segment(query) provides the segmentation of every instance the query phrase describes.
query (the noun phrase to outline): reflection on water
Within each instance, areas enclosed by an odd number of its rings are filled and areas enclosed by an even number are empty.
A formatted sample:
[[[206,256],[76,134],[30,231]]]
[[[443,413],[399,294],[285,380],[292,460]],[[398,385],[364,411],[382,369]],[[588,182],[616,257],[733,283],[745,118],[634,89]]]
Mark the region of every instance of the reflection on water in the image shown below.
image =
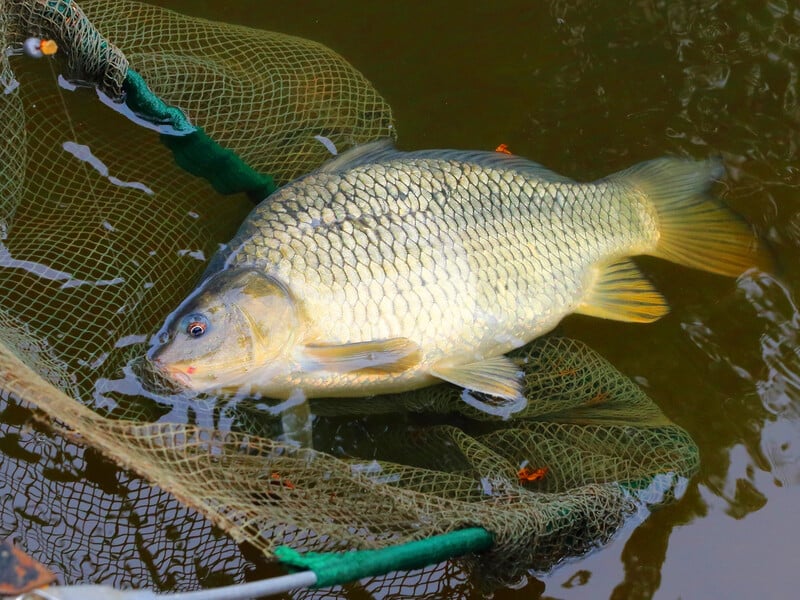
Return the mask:
[[[798,163],[800,11],[788,0],[730,2],[641,0],[611,3],[555,0],[543,5],[520,0],[499,6],[483,3],[350,3],[346,6],[309,0],[275,8],[255,0],[226,3],[162,0],[161,4],[205,16],[300,34],[330,44],[366,74],[387,97],[397,114],[400,145],[408,148],[438,146],[491,149],[500,142],[558,171],[586,180],[659,155],[723,156],[729,176],[718,192],[770,242],[780,264],[777,274],[749,273],[735,282],[650,261],[640,263],[673,305],[672,314],[648,328],[573,317],[563,325],[569,335],[584,340],[629,375],[640,381],[669,417],[688,430],[701,448],[701,471],[679,504],[660,510],[634,531],[624,531],[607,550],[519,584],[525,591],[503,590],[494,597],[622,598],[727,597],[791,597],[785,586],[799,549],[796,513],[800,476],[800,365],[796,295],[800,282],[800,170]],[[186,544],[163,564],[146,542],[142,555],[153,555],[151,578],[164,587],[219,572],[218,581],[269,574],[267,570],[194,515],[156,494],[151,502],[165,504],[185,527],[163,535],[186,538]],[[126,509],[146,488],[122,472],[100,474],[110,466],[70,445],[53,479],[96,478],[97,504],[131,522],[148,517]],[[447,597],[481,597],[468,571],[446,563],[398,580],[395,594]],[[37,452],[46,452],[48,440],[34,429],[18,434],[3,430],[4,479],[13,482],[12,453],[29,467],[38,461],[24,452],[34,438]],[[176,399],[152,419],[198,420],[225,427],[234,425],[235,412],[218,412]],[[382,435],[386,422],[357,419],[327,433],[344,448],[367,444]],[[116,395],[131,392],[111,376],[96,383],[95,401],[113,413]],[[101,573],[108,557],[90,533],[63,561],[95,556]],[[54,515],[27,515],[24,505],[13,508],[39,528],[59,526]],[[9,403],[2,412],[3,422],[17,427],[29,418]],[[91,507],[70,504],[69,485],[47,491],[64,499],[64,511],[88,511]],[[143,343],[149,324],[139,330],[119,333],[122,345]],[[353,597],[383,590],[367,583],[349,590]],[[120,549],[138,543],[119,526]],[[100,358],[84,357],[89,372]],[[25,261],[5,252],[0,261]],[[175,183],[164,176],[153,189]],[[146,252],[131,251],[146,265]],[[192,545],[195,533],[207,541]],[[332,598],[343,591],[317,594]]]
[[[130,473],[119,469],[98,453],[50,434],[29,422],[30,414],[11,399],[3,398],[0,402],[0,479],[3,483],[3,493],[0,497],[0,532],[13,535],[28,551],[40,557],[63,583],[64,578],[108,584],[127,588],[146,585],[166,589],[192,589],[200,585],[224,585],[240,580],[245,572],[259,562],[257,557],[245,557],[235,542],[215,529],[204,517],[185,507],[172,497]]]
[[[800,338],[800,316],[787,288],[774,278],[764,275],[757,279],[741,281],[741,286],[748,300],[756,309],[763,322],[763,331],[760,340],[764,368],[755,378],[755,386],[764,408],[771,414],[763,424],[761,435],[761,449],[777,482],[783,485],[800,484]]]

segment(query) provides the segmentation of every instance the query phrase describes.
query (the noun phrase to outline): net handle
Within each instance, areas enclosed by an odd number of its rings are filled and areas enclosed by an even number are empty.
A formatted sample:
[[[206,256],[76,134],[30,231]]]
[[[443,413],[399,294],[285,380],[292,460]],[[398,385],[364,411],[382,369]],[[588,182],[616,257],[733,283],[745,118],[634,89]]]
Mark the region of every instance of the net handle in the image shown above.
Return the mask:
[[[317,581],[314,587],[329,587],[397,571],[418,569],[469,553],[486,551],[494,545],[494,536],[484,528],[468,528],[430,537],[425,539],[380,549],[355,551],[340,553],[320,553],[310,552],[302,554],[287,546],[276,547],[275,555],[278,560],[292,568],[306,569],[316,573]]]

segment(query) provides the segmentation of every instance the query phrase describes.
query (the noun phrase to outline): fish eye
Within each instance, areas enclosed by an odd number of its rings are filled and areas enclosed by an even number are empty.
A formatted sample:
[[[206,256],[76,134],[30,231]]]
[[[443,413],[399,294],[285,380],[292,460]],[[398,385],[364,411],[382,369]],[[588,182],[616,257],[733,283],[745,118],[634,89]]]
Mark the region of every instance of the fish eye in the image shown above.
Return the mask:
[[[208,327],[208,321],[205,316],[198,314],[191,314],[186,319],[187,323],[185,330],[188,335],[194,338],[201,337],[206,331]]]

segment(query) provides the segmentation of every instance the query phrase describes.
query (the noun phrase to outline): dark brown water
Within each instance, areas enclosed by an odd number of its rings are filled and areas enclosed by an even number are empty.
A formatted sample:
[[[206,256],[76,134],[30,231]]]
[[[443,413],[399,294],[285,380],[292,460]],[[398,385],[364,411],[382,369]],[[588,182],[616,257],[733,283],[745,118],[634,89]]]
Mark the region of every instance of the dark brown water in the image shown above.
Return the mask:
[[[779,262],[776,274],[750,273],[735,281],[652,260],[639,263],[671,302],[672,312],[654,325],[640,326],[572,316],[563,323],[562,332],[588,343],[641,385],[669,417],[690,432],[701,449],[701,470],[680,502],[655,513],[638,529],[623,532],[603,550],[496,594],[496,598],[793,598],[800,541],[800,356],[797,351],[800,322],[793,295],[800,285],[800,166],[798,160],[800,37],[800,7],[791,2],[633,1],[472,2],[436,1],[379,2],[265,1],[208,2],[163,0],[160,4],[190,14],[294,34],[323,42],[343,55],[372,81],[394,108],[401,148],[441,147],[491,149],[504,142],[515,152],[577,179],[592,179],[659,155],[722,156],[728,168],[728,183],[718,191],[770,244]],[[129,584],[150,577],[161,590],[198,581],[219,585],[244,569],[249,579],[272,573],[254,556],[241,557],[233,544],[221,536],[214,545],[193,543],[213,535],[201,519],[186,513],[181,526],[162,534],[185,538],[184,554],[160,557],[130,573]],[[480,598],[468,574],[441,565],[404,584],[401,595]],[[75,460],[83,477],[108,468],[100,458],[74,448],[74,454],[57,457],[63,471]],[[98,504],[132,518],[123,505],[114,506],[107,476],[99,477]],[[87,545],[113,542],[115,531],[87,531]],[[84,573],[96,578],[98,569],[87,549]],[[18,454],[24,447],[6,437],[2,451]],[[25,420],[23,413],[7,409],[4,421]],[[116,485],[130,485],[120,473]]]

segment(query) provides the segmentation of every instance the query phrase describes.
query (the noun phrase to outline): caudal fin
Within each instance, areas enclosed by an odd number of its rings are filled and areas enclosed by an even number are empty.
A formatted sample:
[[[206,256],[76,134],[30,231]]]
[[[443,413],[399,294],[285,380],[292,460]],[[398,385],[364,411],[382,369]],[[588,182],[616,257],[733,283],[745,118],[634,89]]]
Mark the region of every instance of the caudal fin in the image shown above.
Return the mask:
[[[771,270],[773,260],[770,254],[757,240],[749,225],[740,217],[717,201],[705,194],[712,181],[721,177],[724,171],[720,160],[692,161],[670,158],[665,158],[639,164],[611,177],[642,192],[655,208],[658,231],[658,242],[651,254],[687,266],[711,272],[734,277],[753,267]]]

